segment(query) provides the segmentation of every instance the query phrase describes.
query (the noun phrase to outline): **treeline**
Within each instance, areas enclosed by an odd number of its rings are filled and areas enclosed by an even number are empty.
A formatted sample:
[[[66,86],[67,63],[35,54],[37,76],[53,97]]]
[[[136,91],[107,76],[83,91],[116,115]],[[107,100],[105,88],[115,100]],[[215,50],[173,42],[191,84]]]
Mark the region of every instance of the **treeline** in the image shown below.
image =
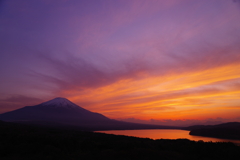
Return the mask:
[[[110,135],[101,133],[87,132],[80,131],[76,129],[66,129],[43,127],[38,127],[16,124],[1,122],[0,125],[0,159],[3,160],[50,160],[54,159],[59,160],[74,160],[78,159],[83,160],[100,159],[109,160],[107,159],[121,160],[119,159],[130,160],[134,159],[143,160],[155,159],[162,160],[188,160],[192,159],[197,160],[208,159],[213,160],[226,159],[230,160],[240,156],[240,147],[230,143],[212,143],[210,142],[206,143],[201,141],[197,142],[185,139],[171,140],[166,140],[162,139],[158,140],[152,140],[152,139],[123,136]]]

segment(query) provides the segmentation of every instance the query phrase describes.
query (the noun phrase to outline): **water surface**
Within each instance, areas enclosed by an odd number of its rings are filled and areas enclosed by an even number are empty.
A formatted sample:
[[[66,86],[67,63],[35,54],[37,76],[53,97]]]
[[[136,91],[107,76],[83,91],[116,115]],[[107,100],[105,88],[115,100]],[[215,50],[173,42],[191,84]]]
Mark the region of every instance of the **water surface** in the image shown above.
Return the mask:
[[[97,131],[97,132],[110,134],[121,135],[131,136],[143,138],[160,139],[187,139],[197,141],[201,140],[205,142],[210,142],[208,141],[217,142],[232,142],[238,145],[240,145],[240,140],[236,140],[224,139],[208,137],[197,136],[189,135],[189,131],[176,129],[148,129],[144,130],[117,130],[101,131]]]

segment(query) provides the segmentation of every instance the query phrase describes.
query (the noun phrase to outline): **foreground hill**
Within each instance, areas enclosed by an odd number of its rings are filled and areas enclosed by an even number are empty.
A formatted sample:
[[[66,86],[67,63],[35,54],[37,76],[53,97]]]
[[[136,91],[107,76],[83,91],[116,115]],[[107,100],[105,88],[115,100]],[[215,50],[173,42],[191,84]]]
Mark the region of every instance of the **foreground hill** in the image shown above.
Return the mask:
[[[127,129],[163,129],[178,128],[175,127],[141,124],[125,122],[110,119],[101,114],[92,112],[85,109],[73,103],[65,98],[55,98],[55,99],[33,106],[28,106],[6,113],[0,114],[0,120],[13,122],[42,125],[54,126],[77,127],[81,128],[83,130],[106,130]]]
[[[193,135],[202,136],[211,137],[227,139],[233,139],[240,140],[240,122],[228,122],[230,123],[225,123],[217,125],[202,125],[187,127],[186,129],[190,130],[190,133],[188,134]]]
[[[196,142],[185,139],[171,140],[162,139],[158,140],[154,140],[145,138],[141,138],[122,136],[110,135],[101,133],[87,132],[80,131],[76,129],[60,129],[48,127],[40,127],[18,124],[4,122],[0,122],[0,159],[3,160],[46,160],[50,160],[57,159],[55,160],[78,159],[85,160],[99,159],[108,160],[112,159],[117,160],[150,160],[148,159],[155,160],[164,159],[171,160],[200,160],[204,159],[215,160],[233,160],[240,156],[240,147],[230,143],[210,143],[212,142],[205,143],[200,141]]]

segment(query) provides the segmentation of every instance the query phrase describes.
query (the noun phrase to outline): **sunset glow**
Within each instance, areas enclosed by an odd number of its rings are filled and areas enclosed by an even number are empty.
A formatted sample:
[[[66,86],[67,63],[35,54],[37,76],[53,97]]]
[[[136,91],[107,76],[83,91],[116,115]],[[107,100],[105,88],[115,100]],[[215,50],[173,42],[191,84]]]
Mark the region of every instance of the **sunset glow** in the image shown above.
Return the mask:
[[[210,120],[217,121],[240,121],[240,4],[239,0],[148,0],[109,0],[103,1],[93,0],[89,1],[67,0],[37,1],[25,0],[21,2],[17,0],[2,0],[0,4],[0,85],[0,113],[9,111],[29,105],[34,105],[56,97],[65,97],[87,110],[100,113],[110,118],[126,120],[135,119],[148,121],[152,119],[162,121]]]
[[[89,109],[96,111],[113,118],[132,117],[137,117],[141,119],[147,119],[152,118],[157,119],[160,117],[166,119],[179,119],[188,117],[191,118],[197,117],[203,119],[213,114],[214,118],[219,117],[226,117],[230,118],[233,116],[237,116],[240,112],[239,100],[240,92],[238,84],[240,77],[240,71],[236,68],[240,68],[240,64],[233,64],[231,65],[223,66],[210,69],[173,75],[155,76],[146,75],[139,79],[123,79],[106,86],[87,90],[83,93],[76,90],[66,91],[68,92],[62,94],[72,94],[77,96],[67,97],[73,101],[89,104]],[[229,110],[226,108],[232,108]]]

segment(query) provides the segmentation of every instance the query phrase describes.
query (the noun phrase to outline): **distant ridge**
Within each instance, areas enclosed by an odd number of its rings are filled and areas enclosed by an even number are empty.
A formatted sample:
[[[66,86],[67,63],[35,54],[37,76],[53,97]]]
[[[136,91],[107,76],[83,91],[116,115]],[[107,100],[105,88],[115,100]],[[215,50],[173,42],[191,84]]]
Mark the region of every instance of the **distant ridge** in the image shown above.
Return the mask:
[[[73,103],[65,98],[58,97],[53,99],[34,106],[28,106],[12,111],[0,114],[0,120],[13,122],[24,123],[36,124],[41,125],[67,126],[76,126],[80,127],[84,130],[103,130],[124,129],[160,129],[175,128],[179,128],[177,127],[164,126],[132,123],[119,121],[107,118],[107,117],[101,114],[89,111]]]
[[[227,122],[229,123],[225,123],[216,125],[204,125],[192,126],[185,128],[191,131],[190,132],[189,134],[192,135],[202,136],[211,137],[227,139],[235,139],[240,140],[240,122]]]

